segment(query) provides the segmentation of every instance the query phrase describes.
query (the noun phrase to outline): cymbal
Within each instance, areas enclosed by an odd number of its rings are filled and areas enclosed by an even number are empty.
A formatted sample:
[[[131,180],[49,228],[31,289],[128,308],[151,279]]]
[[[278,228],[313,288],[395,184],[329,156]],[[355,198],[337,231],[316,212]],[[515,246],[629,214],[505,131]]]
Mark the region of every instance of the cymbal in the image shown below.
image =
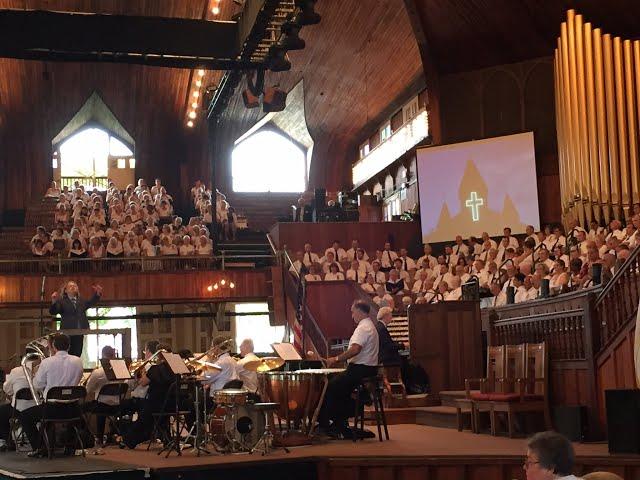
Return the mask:
[[[264,357],[263,359],[248,362],[244,365],[244,369],[261,373],[268,372],[272,370],[276,369],[282,366],[285,362],[282,358],[278,357]]]

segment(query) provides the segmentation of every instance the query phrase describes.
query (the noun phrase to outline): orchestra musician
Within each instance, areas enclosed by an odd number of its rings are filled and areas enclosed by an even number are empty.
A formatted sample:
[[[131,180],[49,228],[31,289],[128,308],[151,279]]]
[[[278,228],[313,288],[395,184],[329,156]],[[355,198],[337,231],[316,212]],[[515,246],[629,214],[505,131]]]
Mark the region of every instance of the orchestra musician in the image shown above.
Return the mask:
[[[63,289],[62,296],[56,291],[51,296],[51,305],[49,311],[51,315],[61,315],[60,330],[75,329],[89,329],[89,323],[86,316],[86,310],[96,305],[102,296],[102,287],[99,285],[92,285],[93,293],[92,298],[86,299],[80,298],[78,284],[73,281],[68,281]],[[80,357],[82,355],[84,335],[71,335],[70,342],[69,355]]]
[[[42,392],[44,399],[51,387],[60,387],[77,386],[82,378],[83,372],[82,360],[76,356],[69,354],[70,340],[66,334],[56,333],[50,339],[50,348],[51,356],[43,359],[33,379],[33,385],[36,391]],[[18,412],[18,417],[25,433],[32,447],[29,457],[46,456],[46,450],[41,443],[41,439],[36,425],[43,413],[43,408],[55,408],[57,418],[63,418],[77,415],[77,405],[62,404],[48,405],[44,404],[34,406]]]
[[[353,321],[357,325],[353,334],[350,339],[348,348],[344,353],[326,360],[327,366],[330,367],[346,360],[347,364],[346,371],[333,377],[329,382],[323,404],[318,417],[320,429],[332,436],[338,437],[352,435],[348,428],[347,419],[354,414],[354,403],[351,395],[354,388],[365,378],[375,376],[377,372],[379,345],[378,333],[375,326],[375,320],[370,319],[370,308],[368,304],[360,299],[353,303],[351,310]]]
[[[114,407],[119,406],[120,398],[116,396],[99,395],[101,389],[109,382],[103,367],[99,367],[92,371],[87,380],[86,386],[87,394],[87,402],[85,405],[85,411],[91,414],[108,414],[113,412]],[[106,421],[106,417],[103,415],[96,416],[97,436],[97,447],[101,447],[103,444]],[[111,346],[103,346],[101,359],[110,360],[116,358],[116,350]]]
[[[205,374],[206,383],[210,391],[210,396],[212,396],[214,391],[220,390],[226,388],[241,388],[243,383],[239,380],[236,363],[230,354],[231,343],[226,336],[217,336],[212,341],[212,351],[209,358],[214,361],[217,366],[222,370],[214,370]]]
[[[0,405],[0,452],[9,449],[13,450],[15,447],[12,442],[10,423],[10,419],[15,411],[16,415],[21,412],[36,405],[34,399],[28,400],[16,399],[16,393],[23,389],[30,389],[22,366],[18,366],[13,368],[7,376],[3,385],[3,390],[7,396],[11,398],[11,402],[5,405]],[[26,353],[32,353],[28,347]]]
[[[143,373],[138,381],[138,386],[147,387],[146,399],[141,405],[137,418],[130,426],[128,430],[124,433],[120,447],[122,448],[127,447],[133,450],[140,443],[149,439],[153,429],[154,420],[153,413],[161,413],[165,405],[170,406],[175,403],[175,390],[170,388],[175,381],[175,376],[159,356],[157,363],[151,366]],[[156,351],[161,350],[171,352],[171,346],[163,344],[156,344]]]
[[[237,373],[238,377],[243,383],[243,388],[244,388],[251,392],[257,392],[258,388],[258,381],[257,372],[247,370],[243,367],[249,362],[258,361],[261,359],[254,354],[254,344],[252,339],[247,338],[242,341],[239,348],[240,356],[243,358],[237,362]]]

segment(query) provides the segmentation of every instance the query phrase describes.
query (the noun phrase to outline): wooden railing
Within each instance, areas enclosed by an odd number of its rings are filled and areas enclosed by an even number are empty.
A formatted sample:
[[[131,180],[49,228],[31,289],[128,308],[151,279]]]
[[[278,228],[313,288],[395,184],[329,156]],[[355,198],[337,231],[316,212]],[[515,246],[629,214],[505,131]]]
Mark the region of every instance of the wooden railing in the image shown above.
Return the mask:
[[[100,190],[106,190],[108,187],[109,177],[61,177],[61,183],[60,188],[66,186],[72,189],[76,180],[81,185],[87,188],[97,188]]]
[[[631,253],[629,257],[622,266],[618,269],[613,277],[598,296],[595,303],[595,314],[599,320],[600,336],[600,343],[597,350],[604,349],[611,340],[631,321],[636,317],[640,298],[640,248],[636,248]]]

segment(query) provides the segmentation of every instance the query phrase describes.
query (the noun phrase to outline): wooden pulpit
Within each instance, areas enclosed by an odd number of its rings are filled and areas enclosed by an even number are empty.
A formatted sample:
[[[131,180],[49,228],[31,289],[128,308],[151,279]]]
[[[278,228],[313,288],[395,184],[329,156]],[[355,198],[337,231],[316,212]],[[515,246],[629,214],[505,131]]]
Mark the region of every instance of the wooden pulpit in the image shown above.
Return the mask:
[[[408,310],[410,349],[410,357],[413,362],[423,367],[430,379],[431,393],[436,395],[442,390],[465,390],[465,378],[477,378],[482,376],[483,366],[481,319],[479,302],[467,301],[453,301],[430,304],[411,305]]]

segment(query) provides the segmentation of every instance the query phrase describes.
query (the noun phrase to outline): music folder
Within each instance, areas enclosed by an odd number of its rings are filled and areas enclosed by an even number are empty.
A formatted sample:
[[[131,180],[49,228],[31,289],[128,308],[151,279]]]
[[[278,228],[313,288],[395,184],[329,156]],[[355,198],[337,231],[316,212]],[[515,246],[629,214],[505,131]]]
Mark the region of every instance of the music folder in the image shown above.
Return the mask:
[[[100,359],[100,362],[105,372],[108,381],[115,381],[128,380],[132,378],[127,365],[125,359]]]
[[[302,360],[302,358],[295,348],[292,343],[273,343],[271,345],[273,349],[278,355],[281,358],[286,361],[291,361]]]
[[[160,355],[162,355],[167,365],[172,372],[172,373],[176,375],[189,374],[191,373],[184,361],[179,355],[175,353],[164,352]]]

